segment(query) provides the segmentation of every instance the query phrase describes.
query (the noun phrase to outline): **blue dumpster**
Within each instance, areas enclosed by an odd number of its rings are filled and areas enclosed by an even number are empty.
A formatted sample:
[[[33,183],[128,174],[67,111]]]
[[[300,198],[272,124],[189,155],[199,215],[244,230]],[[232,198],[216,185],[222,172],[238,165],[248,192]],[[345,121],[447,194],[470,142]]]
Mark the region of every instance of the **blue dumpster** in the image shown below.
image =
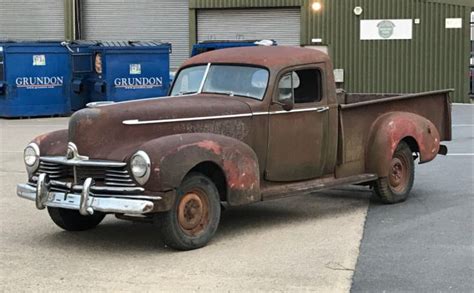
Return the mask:
[[[166,96],[170,85],[170,77],[169,70],[170,62],[171,44],[156,42],[148,42],[116,41],[114,42],[102,42],[91,47],[93,56],[94,69],[88,81],[88,87],[91,93],[90,96],[92,102],[105,101],[122,101],[154,97]]]
[[[22,117],[60,115],[68,114],[70,111],[69,88],[69,83],[71,75],[69,69],[70,58],[68,50],[62,46],[60,41],[54,42],[50,41],[46,42],[0,42],[0,117]]]
[[[199,54],[214,50],[229,48],[236,47],[242,47],[257,46],[261,45],[266,46],[273,46],[277,45],[276,41],[272,40],[212,40],[208,41],[203,41],[193,45],[191,57]]]

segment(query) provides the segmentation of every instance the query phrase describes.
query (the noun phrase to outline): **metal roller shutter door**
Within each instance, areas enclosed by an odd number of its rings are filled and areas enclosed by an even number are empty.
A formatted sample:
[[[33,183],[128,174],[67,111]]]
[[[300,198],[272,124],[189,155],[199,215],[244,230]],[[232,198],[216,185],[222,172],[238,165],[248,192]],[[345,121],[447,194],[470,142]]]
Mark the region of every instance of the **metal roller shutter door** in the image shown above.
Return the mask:
[[[0,0],[0,39],[17,39],[22,40],[26,39],[35,40],[43,40],[47,39],[52,40],[64,39],[64,1],[52,0],[24,0],[18,1],[4,0]]]
[[[164,42],[169,42],[172,44],[171,67],[176,68],[185,60],[189,57],[189,34],[188,19],[189,11],[188,0],[155,0],[157,1],[143,0],[134,1],[128,0],[84,0],[82,9],[83,31],[84,38],[90,40],[160,40]]]
[[[209,9],[199,10],[197,16],[197,24],[198,22],[197,33],[198,41],[212,40],[258,39],[274,39],[281,45],[300,45],[300,9],[291,8],[277,9],[270,9]]]

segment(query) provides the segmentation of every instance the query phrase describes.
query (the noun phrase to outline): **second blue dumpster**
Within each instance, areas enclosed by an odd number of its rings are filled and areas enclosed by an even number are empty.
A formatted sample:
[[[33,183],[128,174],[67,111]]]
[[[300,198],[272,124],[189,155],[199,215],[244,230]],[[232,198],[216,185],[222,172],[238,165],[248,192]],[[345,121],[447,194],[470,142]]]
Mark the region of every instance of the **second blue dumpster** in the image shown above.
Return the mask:
[[[100,101],[122,101],[154,97],[166,96],[170,85],[169,72],[171,44],[156,42],[135,42],[116,41],[112,42],[101,42],[91,48],[93,56],[94,70],[88,82],[91,93],[91,101],[95,102]]]

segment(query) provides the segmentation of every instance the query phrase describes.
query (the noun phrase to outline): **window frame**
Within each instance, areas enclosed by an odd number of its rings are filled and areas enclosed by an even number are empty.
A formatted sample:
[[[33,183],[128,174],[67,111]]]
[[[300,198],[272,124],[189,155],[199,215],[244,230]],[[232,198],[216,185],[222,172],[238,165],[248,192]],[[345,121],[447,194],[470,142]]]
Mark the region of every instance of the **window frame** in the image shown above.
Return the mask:
[[[266,88],[263,94],[261,99],[254,97],[247,96],[243,95],[239,95],[235,94],[234,96],[248,98],[254,100],[263,102],[267,95],[271,86],[272,78],[272,73],[270,69],[264,66],[254,64],[240,63],[218,62],[210,62],[206,63],[200,63],[190,64],[186,66],[181,68],[177,71],[169,90],[168,96],[173,97],[180,97],[178,96],[170,96],[177,80],[177,78],[182,71],[189,68],[199,66],[209,66],[209,70],[213,65],[222,66],[227,66],[248,67],[262,69],[267,71],[268,75],[267,83]],[[196,94],[207,93],[202,91],[204,85],[207,80],[207,76],[208,72],[206,72],[203,80],[201,86]]]
[[[325,67],[325,63],[313,63],[309,64],[304,64],[285,68],[279,72],[275,80],[274,93],[271,101],[277,104],[279,103],[278,96],[279,98],[279,84],[282,77],[289,73],[293,71],[314,69],[319,71],[321,79],[320,94],[321,99],[318,101],[309,102],[305,103],[295,103],[294,88],[292,88],[292,96],[293,102],[296,108],[306,105],[313,104],[318,104],[324,102],[326,94],[326,84]]]

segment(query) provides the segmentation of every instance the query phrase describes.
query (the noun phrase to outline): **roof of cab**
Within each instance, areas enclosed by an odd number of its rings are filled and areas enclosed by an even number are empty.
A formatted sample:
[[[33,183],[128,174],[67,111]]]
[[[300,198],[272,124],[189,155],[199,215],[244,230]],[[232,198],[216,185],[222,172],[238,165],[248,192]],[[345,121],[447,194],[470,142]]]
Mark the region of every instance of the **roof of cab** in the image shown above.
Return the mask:
[[[326,62],[330,60],[328,55],[318,50],[298,47],[286,46],[257,46],[255,47],[241,47],[216,50],[201,54],[198,55],[189,59],[183,63],[182,67],[185,67],[196,64],[219,63],[243,64],[250,65],[255,65],[265,67],[271,70],[278,70],[290,66],[314,63]]]

